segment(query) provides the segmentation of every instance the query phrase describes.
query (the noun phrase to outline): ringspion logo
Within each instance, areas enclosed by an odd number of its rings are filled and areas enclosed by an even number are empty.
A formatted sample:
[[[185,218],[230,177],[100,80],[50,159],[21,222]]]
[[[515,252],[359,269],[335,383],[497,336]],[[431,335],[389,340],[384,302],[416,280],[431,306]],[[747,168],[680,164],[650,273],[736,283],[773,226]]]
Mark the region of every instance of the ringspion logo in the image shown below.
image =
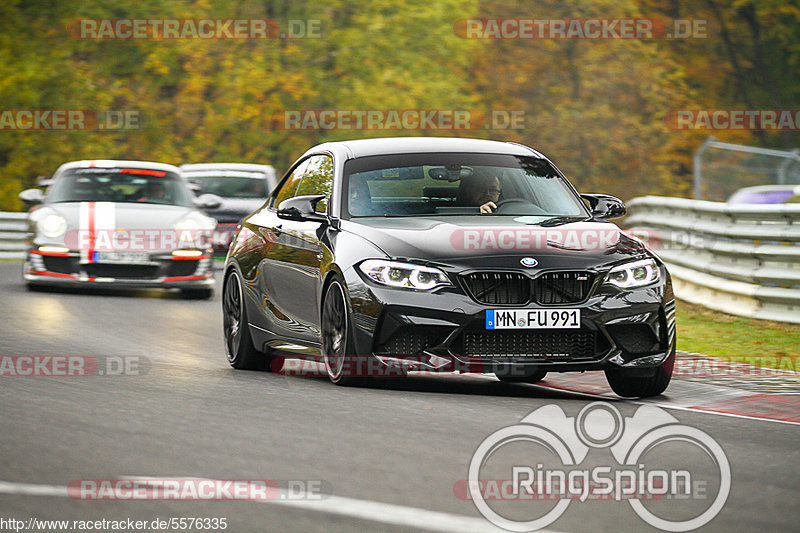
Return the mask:
[[[493,524],[509,531],[532,531],[546,527],[562,516],[573,502],[600,501],[627,502],[639,517],[653,527],[674,532],[690,531],[706,524],[715,518],[726,502],[731,488],[731,470],[726,454],[713,438],[701,430],[682,424],[665,410],[651,405],[640,406],[632,416],[624,417],[617,408],[607,402],[594,402],[583,408],[576,417],[568,417],[560,406],[548,405],[535,410],[516,424],[498,429],[479,444],[470,462],[467,479],[456,482],[453,488],[456,497],[472,500],[479,512]],[[674,466],[682,461],[692,461],[703,466],[693,469]],[[603,452],[610,456],[608,462],[596,462]],[[587,461],[593,466],[583,465],[591,451],[593,457]]]

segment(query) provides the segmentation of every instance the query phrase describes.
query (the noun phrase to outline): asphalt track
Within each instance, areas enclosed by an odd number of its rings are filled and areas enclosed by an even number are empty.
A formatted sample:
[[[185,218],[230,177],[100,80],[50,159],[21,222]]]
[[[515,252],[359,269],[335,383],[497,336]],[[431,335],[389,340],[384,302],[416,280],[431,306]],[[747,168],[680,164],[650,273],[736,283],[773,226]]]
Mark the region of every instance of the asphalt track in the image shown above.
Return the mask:
[[[683,372],[662,397],[645,402],[620,399],[609,392],[602,374],[550,375],[541,386],[501,383],[491,376],[415,375],[405,379],[380,379],[368,388],[338,388],[322,377],[231,370],[224,358],[219,293],[210,301],[187,301],[174,294],[152,291],[124,292],[28,292],[22,284],[19,263],[0,264],[0,530],[81,531],[75,520],[168,520],[173,517],[226,518],[226,531],[492,531],[494,527],[463,494],[472,455],[485,438],[538,410],[533,422],[554,425],[554,432],[564,437],[573,426],[558,417],[558,408],[572,418],[595,401],[604,403],[593,419],[594,435],[600,438],[615,409],[626,419],[647,405],[718,444],[730,467],[730,491],[718,514],[700,529],[706,531],[796,531],[800,518],[800,451],[800,386],[794,373],[763,377],[746,372],[724,380],[705,380],[701,372]],[[144,485],[165,480],[274,480],[281,490],[265,501],[90,500],[66,489],[83,480],[135,480]],[[707,454],[673,442],[649,457],[665,469],[686,471],[705,484],[705,501],[700,490],[691,501],[669,499],[652,502],[653,512],[669,520],[687,520],[709,505],[725,477]],[[636,514],[628,501],[591,499],[572,501],[548,531],[657,531]],[[67,356],[98,365],[91,376],[17,376],[19,356]],[[513,444],[486,462],[504,480],[513,465],[551,464],[555,457],[543,447],[530,442]],[[492,504],[502,514],[526,520],[543,515],[554,503],[513,501]],[[597,446],[580,460],[583,468],[615,464],[609,449]],[[29,519],[70,520],[69,527],[45,528]],[[638,427],[633,419],[623,429]],[[23,521],[13,528],[10,519]]]

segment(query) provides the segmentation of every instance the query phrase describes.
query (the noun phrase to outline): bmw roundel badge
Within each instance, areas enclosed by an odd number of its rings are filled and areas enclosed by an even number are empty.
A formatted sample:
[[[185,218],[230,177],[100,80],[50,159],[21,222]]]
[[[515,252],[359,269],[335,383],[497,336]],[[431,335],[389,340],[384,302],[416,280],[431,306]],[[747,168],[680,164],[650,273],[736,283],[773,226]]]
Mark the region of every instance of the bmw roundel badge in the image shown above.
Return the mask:
[[[525,257],[520,260],[521,264],[526,267],[534,267],[538,265],[538,261],[534,258],[532,257]]]

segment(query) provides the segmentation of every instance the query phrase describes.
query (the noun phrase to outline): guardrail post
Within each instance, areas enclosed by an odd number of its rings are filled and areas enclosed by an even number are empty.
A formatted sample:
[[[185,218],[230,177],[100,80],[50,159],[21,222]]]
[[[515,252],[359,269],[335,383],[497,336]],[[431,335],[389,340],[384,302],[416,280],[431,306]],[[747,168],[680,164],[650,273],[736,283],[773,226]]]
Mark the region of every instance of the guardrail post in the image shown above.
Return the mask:
[[[709,136],[695,152],[693,159],[693,179],[694,199],[699,200],[701,199],[702,191],[702,157],[704,153],[708,148],[710,144],[716,140],[713,136]]]

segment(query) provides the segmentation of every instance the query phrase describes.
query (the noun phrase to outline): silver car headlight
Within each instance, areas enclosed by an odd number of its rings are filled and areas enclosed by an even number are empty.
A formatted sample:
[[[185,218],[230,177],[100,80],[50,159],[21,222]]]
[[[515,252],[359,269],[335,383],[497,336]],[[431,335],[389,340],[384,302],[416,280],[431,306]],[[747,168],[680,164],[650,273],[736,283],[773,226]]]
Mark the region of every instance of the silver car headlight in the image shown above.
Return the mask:
[[[63,216],[56,214],[49,214],[38,222],[38,230],[44,235],[49,238],[56,238],[61,236],[66,232],[67,226],[67,221]]]
[[[606,277],[605,283],[624,289],[640,287],[652,284],[660,280],[660,271],[656,263],[653,259],[645,259],[620,265],[610,270]]]
[[[197,248],[204,249],[211,246],[211,240],[214,229],[213,219],[207,219],[196,214],[192,213],[182,219],[178,222],[174,226],[177,237],[178,248]],[[208,225],[210,221],[213,225]]]
[[[370,279],[380,284],[392,287],[422,290],[429,290],[437,287],[452,285],[445,273],[437,268],[408,263],[396,262],[385,260],[373,259],[362,262],[358,268]]]

